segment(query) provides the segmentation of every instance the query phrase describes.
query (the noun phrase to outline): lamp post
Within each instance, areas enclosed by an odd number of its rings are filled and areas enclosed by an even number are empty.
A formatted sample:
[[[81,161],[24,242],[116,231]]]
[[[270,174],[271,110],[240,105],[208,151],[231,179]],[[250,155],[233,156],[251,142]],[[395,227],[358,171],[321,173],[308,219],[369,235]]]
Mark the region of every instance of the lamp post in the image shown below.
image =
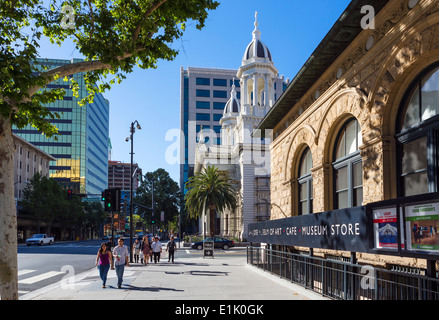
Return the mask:
[[[133,168],[133,136],[135,132],[135,128],[134,125],[136,124],[137,129],[141,130],[141,126],[137,120],[131,123],[130,132],[130,137],[126,139],[126,141],[131,140],[131,148],[130,177],[130,261],[132,264],[133,260],[133,206],[133,173],[134,175]]]

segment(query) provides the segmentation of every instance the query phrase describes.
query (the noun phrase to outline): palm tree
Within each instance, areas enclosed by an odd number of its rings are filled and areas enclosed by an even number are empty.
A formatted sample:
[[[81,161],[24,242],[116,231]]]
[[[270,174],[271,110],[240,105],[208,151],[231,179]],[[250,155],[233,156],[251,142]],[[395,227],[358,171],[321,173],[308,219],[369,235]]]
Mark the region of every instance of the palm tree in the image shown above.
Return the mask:
[[[204,171],[198,172],[188,180],[185,186],[188,190],[185,197],[185,203],[187,210],[192,218],[198,218],[209,209],[210,223],[209,227],[211,236],[214,236],[215,232],[215,210],[221,212],[226,209],[235,210],[237,205],[237,202],[234,189],[226,177],[215,167],[208,166]]]

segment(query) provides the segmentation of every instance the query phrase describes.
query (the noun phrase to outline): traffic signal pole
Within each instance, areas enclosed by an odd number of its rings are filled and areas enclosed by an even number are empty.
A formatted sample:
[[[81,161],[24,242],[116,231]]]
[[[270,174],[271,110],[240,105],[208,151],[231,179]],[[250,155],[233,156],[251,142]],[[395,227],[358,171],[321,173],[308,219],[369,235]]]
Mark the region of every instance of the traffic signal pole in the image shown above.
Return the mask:
[[[130,251],[130,263],[133,263],[133,136],[135,131],[134,127],[134,123],[135,122],[131,123],[130,134],[131,147],[131,151],[130,156],[131,154],[130,167],[130,248],[129,253]]]
[[[152,222],[152,232],[154,238],[154,230],[155,232],[154,228],[155,214],[154,195],[154,180],[152,180],[152,220],[151,218]]]

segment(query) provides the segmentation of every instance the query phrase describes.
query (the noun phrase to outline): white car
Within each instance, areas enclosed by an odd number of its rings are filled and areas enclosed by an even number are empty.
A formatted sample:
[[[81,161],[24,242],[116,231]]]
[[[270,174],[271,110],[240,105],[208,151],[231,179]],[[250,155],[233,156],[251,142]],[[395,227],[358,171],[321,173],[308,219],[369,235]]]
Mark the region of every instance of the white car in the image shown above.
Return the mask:
[[[34,244],[39,245],[47,244],[50,245],[54,243],[54,239],[53,237],[49,237],[45,234],[35,234],[30,238],[26,239],[26,245],[29,246]]]

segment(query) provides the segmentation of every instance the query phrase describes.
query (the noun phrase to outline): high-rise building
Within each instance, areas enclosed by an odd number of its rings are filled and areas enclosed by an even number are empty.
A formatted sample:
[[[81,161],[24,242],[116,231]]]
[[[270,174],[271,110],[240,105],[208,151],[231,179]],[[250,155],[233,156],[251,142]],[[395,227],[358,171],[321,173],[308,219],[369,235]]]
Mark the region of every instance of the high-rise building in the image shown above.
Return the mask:
[[[123,163],[119,161],[108,161],[108,188],[120,188],[121,190],[130,191],[130,174],[131,170],[130,167],[130,163]],[[138,167],[138,164],[133,164],[133,172],[136,172],[133,176],[133,192],[138,188],[140,180],[141,179],[137,178],[142,176],[142,169]]]
[[[50,177],[55,178],[64,188],[72,190],[75,194],[94,195],[100,195],[101,191],[107,188],[108,182],[108,150],[109,128],[109,102],[99,92],[95,95],[93,103],[88,103],[81,107],[77,102],[87,95],[83,73],[71,75],[79,85],[79,97],[74,97],[69,83],[60,79],[47,85],[48,89],[63,88],[66,92],[63,99],[45,105],[50,111],[59,114],[60,118],[49,120],[56,125],[59,131],[59,136],[48,138],[30,125],[20,129],[14,127],[12,132],[46,152],[55,158],[57,162],[52,162],[50,166]],[[53,59],[38,59],[37,63],[43,66],[56,67],[80,61],[80,59],[65,60]]]

